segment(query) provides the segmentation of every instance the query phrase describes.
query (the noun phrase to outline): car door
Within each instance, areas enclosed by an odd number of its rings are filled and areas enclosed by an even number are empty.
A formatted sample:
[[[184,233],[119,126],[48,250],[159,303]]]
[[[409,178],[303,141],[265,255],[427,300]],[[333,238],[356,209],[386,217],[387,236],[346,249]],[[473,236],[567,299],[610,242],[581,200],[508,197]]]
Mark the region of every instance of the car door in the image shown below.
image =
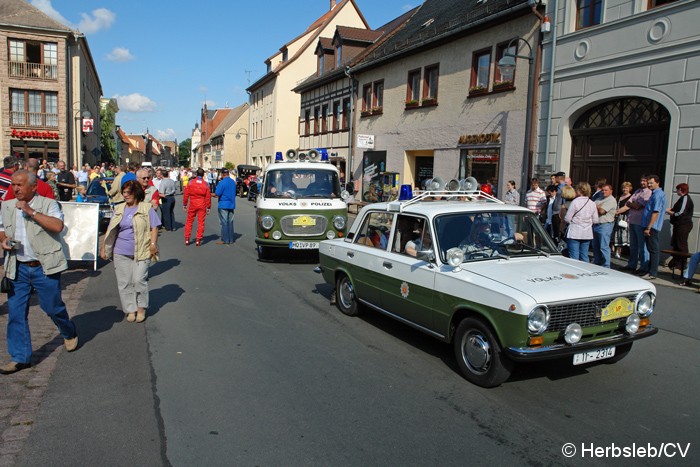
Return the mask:
[[[347,257],[345,261],[349,263],[356,294],[359,299],[382,308],[382,297],[387,287],[388,274],[391,274],[384,264],[387,254],[388,242],[394,215],[383,211],[370,211],[366,215],[362,225],[353,240],[353,247],[346,252]]]
[[[388,312],[423,328],[432,329],[434,318],[431,311],[433,303],[436,271],[435,263],[422,256],[421,252],[429,251],[432,247],[432,234],[428,220],[421,217],[398,214],[396,224],[396,229],[392,239],[392,247],[382,265],[383,270],[387,272],[385,282],[385,291],[383,299],[384,309]]]

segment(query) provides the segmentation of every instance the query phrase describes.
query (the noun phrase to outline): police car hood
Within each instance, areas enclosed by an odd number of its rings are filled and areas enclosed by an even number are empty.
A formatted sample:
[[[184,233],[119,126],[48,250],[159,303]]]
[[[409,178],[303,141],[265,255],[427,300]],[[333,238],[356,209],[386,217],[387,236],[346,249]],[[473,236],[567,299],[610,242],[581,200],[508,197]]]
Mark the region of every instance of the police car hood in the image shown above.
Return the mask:
[[[530,296],[539,303],[557,302],[564,300],[584,299],[590,297],[629,294],[644,290],[656,290],[652,284],[633,275],[555,255],[548,258],[542,256],[534,258],[518,258],[491,260],[485,260],[464,264],[463,268],[470,273],[478,275],[519,291]]]

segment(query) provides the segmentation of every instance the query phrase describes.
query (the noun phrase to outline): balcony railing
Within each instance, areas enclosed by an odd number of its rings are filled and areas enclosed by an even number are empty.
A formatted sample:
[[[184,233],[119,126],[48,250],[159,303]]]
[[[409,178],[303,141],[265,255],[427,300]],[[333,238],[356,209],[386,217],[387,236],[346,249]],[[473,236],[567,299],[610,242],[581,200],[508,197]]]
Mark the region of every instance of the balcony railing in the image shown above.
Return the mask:
[[[9,77],[43,80],[58,80],[58,74],[57,65],[49,65],[34,63],[10,61],[9,64]]]
[[[11,126],[19,128],[51,128],[55,129],[58,128],[58,114],[46,113],[29,112],[11,111]]]

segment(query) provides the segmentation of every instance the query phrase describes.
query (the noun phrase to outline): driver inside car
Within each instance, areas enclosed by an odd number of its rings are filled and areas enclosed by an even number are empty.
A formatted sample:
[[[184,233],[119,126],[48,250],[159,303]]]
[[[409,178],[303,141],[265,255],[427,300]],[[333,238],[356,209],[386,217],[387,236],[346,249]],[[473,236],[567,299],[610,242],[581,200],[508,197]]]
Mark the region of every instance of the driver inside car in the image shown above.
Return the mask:
[[[280,196],[286,193],[296,192],[298,188],[292,179],[292,173],[288,171],[283,171],[280,175],[277,185],[273,185],[270,190],[270,193]]]

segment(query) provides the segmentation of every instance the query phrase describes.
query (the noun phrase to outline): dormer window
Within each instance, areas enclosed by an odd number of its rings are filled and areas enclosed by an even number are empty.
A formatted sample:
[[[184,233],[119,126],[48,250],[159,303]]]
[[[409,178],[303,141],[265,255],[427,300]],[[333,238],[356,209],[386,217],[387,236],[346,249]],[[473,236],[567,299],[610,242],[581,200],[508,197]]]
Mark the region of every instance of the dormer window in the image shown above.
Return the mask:
[[[282,50],[282,62],[286,62],[288,59],[288,49],[286,48]]]
[[[340,68],[342,63],[342,45],[339,44],[336,49],[336,68]]]
[[[325,65],[325,54],[321,53],[318,57],[318,76],[322,76],[324,71]]]

